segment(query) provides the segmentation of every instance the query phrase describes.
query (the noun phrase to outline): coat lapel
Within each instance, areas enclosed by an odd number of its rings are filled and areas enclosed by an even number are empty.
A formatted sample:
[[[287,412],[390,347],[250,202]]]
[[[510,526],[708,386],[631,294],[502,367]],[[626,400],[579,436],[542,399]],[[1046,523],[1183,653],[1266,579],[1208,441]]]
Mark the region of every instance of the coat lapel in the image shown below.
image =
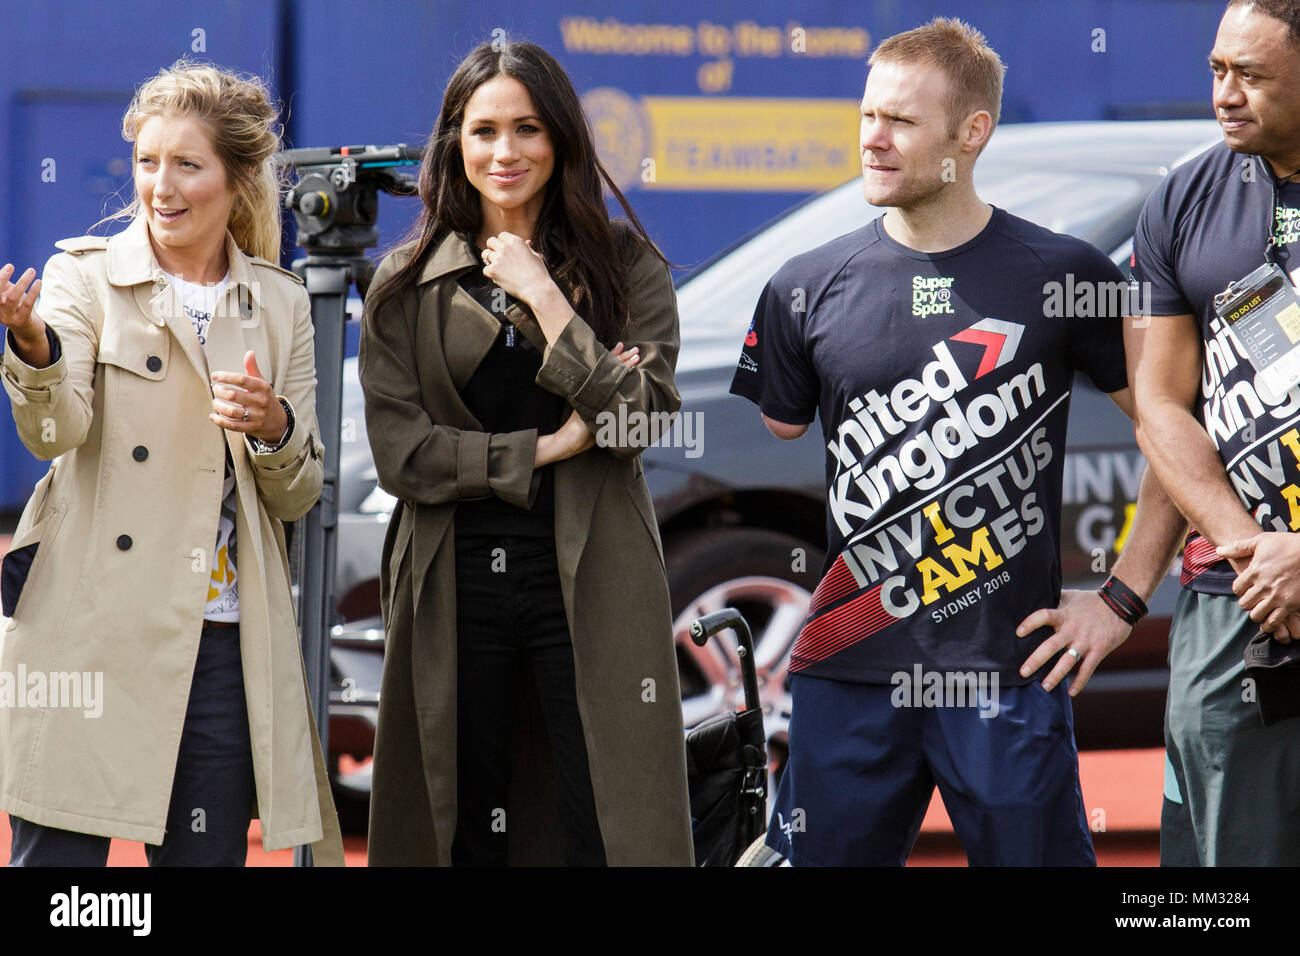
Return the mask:
[[[177,294],[154,256],[145,220],[137,218],[122,232],[110,238],[108,245],[107,278],[113,286],[131,287],[140,312],[151,323],[168,328],[205,388],[210,391],[209,369],[243,371],[243,327],[261,322],[262,292],[254,278],[248,259],[228,231],[225,240],[230,272],[230,285],[224,298],[219,302],[210,327],[206,354]]]
[[[132,287],[137,306],[144,317],[153,324],[167,327],[177,341],[193,370],[206,387],[208,381],[207,364],[193,326],[155,257],[148,236],[147,225],[143,219],[137,218],[122,232],[109,239],[107,250],[107,278],[111,285],[122,287]]]
[[[477,368],[491,349],[501,330],[500,321],[485,309],[467,292],[452,279],[451,300],[448,318],[448,328],[444,329],[443,338],[447,367],[457,391],[463,390]]]
[[[442,331],[447,367],[457,391],[463,389],[492,346],[500,332],[500,320],[479,303],[453,279],[447,292],[446,325]],[[454,231],[442,238],[419,275],[419,283],[424,284],[455,273],[475,268],[479,261],[471,244]],[[537,323],[525,309],[516,304],[509,307],[505,315],[542,354],[547,343]]]

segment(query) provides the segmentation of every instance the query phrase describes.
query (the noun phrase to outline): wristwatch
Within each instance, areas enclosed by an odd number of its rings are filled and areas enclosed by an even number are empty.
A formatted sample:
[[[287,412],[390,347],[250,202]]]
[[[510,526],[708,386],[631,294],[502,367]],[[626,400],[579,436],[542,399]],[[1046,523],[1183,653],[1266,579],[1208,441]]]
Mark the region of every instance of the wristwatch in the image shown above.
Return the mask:
[[[284,398],[279,398],[280,404],[284,409],[287,416],[287,426],[284,434],[278,442],[273,444],[265,442],[258,438],[249,435],[249,443],[256,454],[268,454],[281,449],[288,440],[294,429],[295,419],[291,406]]]

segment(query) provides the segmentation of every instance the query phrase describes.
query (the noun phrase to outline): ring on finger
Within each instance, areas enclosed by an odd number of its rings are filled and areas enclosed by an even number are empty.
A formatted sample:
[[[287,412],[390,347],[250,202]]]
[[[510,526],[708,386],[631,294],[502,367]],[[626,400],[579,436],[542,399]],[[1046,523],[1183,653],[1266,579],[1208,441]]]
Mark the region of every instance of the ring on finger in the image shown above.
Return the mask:
[[[1080,659],[1080,654],[1075,648],[1071,647],[1066,649],[1066,653],[1072,656],[1076,661]]]
[[[250,418],[249,411],[245,408],[243,412],[242,421],[248,422]]]

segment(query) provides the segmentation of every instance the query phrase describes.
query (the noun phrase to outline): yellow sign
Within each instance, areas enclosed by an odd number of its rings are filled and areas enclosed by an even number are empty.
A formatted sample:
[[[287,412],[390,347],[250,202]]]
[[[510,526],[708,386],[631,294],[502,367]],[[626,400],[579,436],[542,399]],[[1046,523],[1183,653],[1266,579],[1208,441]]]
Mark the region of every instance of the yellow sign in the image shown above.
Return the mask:
[[[858,143],[860,108],[858,101],[845,99],[696,97],[632,97],[617,88],[601,87],[583,93],[582,102],[593,128],[598,154],[612,177],[624,189],[664,190],[813,192],[836,186],[860,174]]]
[[[640,189],[732,191],[817,191],[840,184],[860,173],[858,139],[860,112],[857,100],[705,97],[643,97],[641,103],[650,129],[649,176],[641,176]]]

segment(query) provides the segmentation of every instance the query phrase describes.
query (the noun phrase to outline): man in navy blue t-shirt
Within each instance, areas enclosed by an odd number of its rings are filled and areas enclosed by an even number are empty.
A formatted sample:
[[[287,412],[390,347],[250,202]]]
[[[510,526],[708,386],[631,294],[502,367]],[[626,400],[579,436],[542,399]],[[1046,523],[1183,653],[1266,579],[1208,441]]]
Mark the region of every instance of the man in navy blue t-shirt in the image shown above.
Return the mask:
[[[1167,764],[1161,838],[1163,865],[1300,865],[1300,719],[1263,725],[1254,682],[1244,671],[1243,652],[1262,627],[1288,643],[1300,632],[1300,503],[1300,387],[1283,390],[1215,310],[1215,295],[1271,260],[1294,282],[1300,281],[1300,26],[1300,1],[1260,0],[1227,6],[1211,55],[1213,102],[1226,140],[1173,171],[1145,204],[1134,238],[1134,276],[1150,285],[1150,316],[1126,328],[1138,416],[1138,439],[1152,467],[1195,529],[1184,552],[1181,593],[1170,636],[1170,683],[1166,724]]]
[[[1121,321],[1127,286],[1110,260],[1083,241],[1060,236],[982,203],[970,182],[973,165],[997,121],[1003,65],[978,32],[957,21],[940,20],[884,41],[873,55],[862,105],[861,145],[865,199],[888,209],[883,218],[786,263],[761,294],[731,390],[756,402],[774,435],[797,439],[820,412],[826,451],[828,560],[790,661],[793,701],[789,761],[779,787],[767,843],[799,865],[905,863],[936,783],[972,864],[1094,864],[1095,859],[1082,801],[1065,676],[1077,665],[1071,694],[1081,689],[1104,656],[1125,640],[1172,557],[1184,524],[1155,482],[1144,481],[1135,524],[1106,593],[1061,592],[1060,513],[1068,403],[1076,369],[1128,408]]]

